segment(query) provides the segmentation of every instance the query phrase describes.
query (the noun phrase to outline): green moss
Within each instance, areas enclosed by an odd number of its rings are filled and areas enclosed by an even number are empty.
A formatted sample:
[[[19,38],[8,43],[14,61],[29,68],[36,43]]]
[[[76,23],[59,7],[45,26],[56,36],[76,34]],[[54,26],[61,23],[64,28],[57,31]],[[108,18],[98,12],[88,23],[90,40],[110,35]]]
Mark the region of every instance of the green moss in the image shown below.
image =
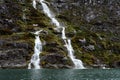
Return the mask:
[[[87,6],[80,6],[80,8],[73,6],[72,5],[73,9],[67,10],[61,13],[56,16],[58,20],[66,26],[66,36],[71,38],[72,40],[72,44],[75,51],[75,54],[76,58],[80,59],[87,65],[93,65],[95,61],[93,60],[98,59],[99,59],[101,63],[108,64],[106,65],[112,66],[113,62],[120,60],[120,55],[119,57],[120,49],[120,44],[119,42],[111,41],[110,39],[115,36],[116,37],[117,37],[116,34],[113,33],[109,31],[96,30],[92,30],[93,27],[98,27],[102,25],[106,24],[111,23],[109,19],[108,21],[109,14],[108,16],[109,12],[108,9],[105,8],[91,6],[93,10],[93,11],[98,9],[101,8],[101,12],[102,10],[104,14],[102,14],[98,16],[94,19],[89,22],[84,19],[85,15],[81,15],[84,13],[82,12],[86,12],[83,14],[87,14]],[[14,21],[14,24],[20,28],[20,31],[15,33],[12,32],[8,29],[0,30],[0,34],[2,34],[0,38],[3,39],[13,41],[19,43],[24,43],[24,42],[32,45],[33,49],[35,44],[34,43],[35,35],[34,35],[29,32],[33,32],[37,30],[43,30],[48,32],[44,33],[44,32],[40,34],[40,39],[41,37],[42,42],[46,42],[46,45],[43,45],[43,51],[40,56],[44,56],[51,53],[55,53],[65,55],[63,56],[68,57],[67,51],[65,47],[64,46],[64,41],[62,41],[61,36],[61,34],[55,34],[58,33],[54,31],[55,25],[53,25],[51,24],[51,20],[43,13],[41,9],[34,9],[32,5],[31,6],[32,1],[30,0],[26,0],[25,3],[18,3],[18,5],[19,9],[15,8],[15,10],[9,10],[13,12],[10,13],[10,16],[12,13],[12,17],[14,17],[16,21]],[[84,49],[83,46],[87,46],[89,45],[93,45],[95,46],[95,50],[91,51],[87,50]],[[86,43],[82,43],[78,40],[86,38]],[[1,16],[7,19],[9,19],[9,17],[5,14],[1,14]],[[71,11],[74,12],[79,13],[79,17],[78,15],[76,16],[71,13]],[[22,17],[24,13],[26,16],[26,20],[23,20]],[[29,56],[32,56],[33,52],[33,50],[32,49]],[[68,60],[68,64],[70,64],[72,60]],[[48,62],[42,62],[43,65],[47,63]],[[33,24],[38,24],[38,26],[34,26]],[[96,11],[95,14],[96,14],[100,11]],[[50,2],[50,0],[46,0],[49,2]],[[37,4],[37,6],[39,5],[41,4]],[[101,37],[102,39],[99,38]],[[14,1],[16,0],[12,0]]]
[[[94,61],[94,57],[93,54],[89,53],[84,53],[83,55],[82,53],[81,59],[85,64],[89,65],[93,65],[94,63],[93,59]]]

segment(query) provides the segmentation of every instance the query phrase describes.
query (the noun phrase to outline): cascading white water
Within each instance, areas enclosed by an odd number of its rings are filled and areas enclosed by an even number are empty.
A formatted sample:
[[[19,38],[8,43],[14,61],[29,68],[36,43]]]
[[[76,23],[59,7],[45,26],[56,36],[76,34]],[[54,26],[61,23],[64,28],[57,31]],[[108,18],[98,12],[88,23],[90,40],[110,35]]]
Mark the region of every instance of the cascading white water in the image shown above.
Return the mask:
[[[48,6],[46,4],[44,0],[40,0],[40,2],[43,8],[44,13],[51,19],[52,23],[56,25],[57,26],[56,30],[60,30],[58,29],[61,28],[60,24],[57,19],[56,19],[54,15],[50,10]]]
[[[82,61],[78,59],[75,59],[74,52],[74,50],[71,44],[71,40],[69,38],[68,41],[68,47],[69,55],[72,60],[74,64],[76,69],[80,69],[78,68],[83,69],[84,69],[84,67]]]
[[[33,67],[30,65],[33,65],[35,69],[40,69],[40,60],[39,56],[42,51],[42,43],[39,37],[39,34],[42,30],[38,31],[37,31],[33,34],[35,34],[35,40],[34,53],[32,57],[28,66],[28,69],[31,69]]]
[[[72,46],[71,41],[70,39],[66,39],[65,32],[65,28],[63,28],[62,33],[62,39],[63,39],[65,43],[65,47],[66,47],[69,54],[69,56],[73,62],[75,66],[75,69],[84,69],[84,68],[83,64],[81,60],[75,58],[74,54],[74,50]]]
[[[65,27],[62,27],[59,22],[55,17],[52,12],[51,12],[49,8],[46,4],[44,0],[40,0],[40,2],[42,5],[44,13],[51,19],[52,23],[54,23],[56,26],[57,28],[56,29],[58,32],[61,27],[62,29],[62,39],[64,40],[66,48],[67,48],[69,56],[73,62],[75,66],[76,69],[83,69],[84,67],[81,60],[75,59],[74,55],[74,51],[72,45],[71,44],[71,40],[66,37],[65,32]]]
[[[65,40],[67,39],[65,33],[65,27],[62,27],[62,39]]]
[[[36,0],[33,0],[32,4],[35,9],[37,9],[36,6]]]

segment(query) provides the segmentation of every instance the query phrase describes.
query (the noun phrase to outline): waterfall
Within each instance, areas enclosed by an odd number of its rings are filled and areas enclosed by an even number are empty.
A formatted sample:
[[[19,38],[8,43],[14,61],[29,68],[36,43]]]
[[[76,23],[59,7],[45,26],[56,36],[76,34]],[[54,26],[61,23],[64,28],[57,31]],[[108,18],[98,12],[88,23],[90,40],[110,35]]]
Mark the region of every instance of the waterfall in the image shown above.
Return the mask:
[[[65,27],[62,27],[62,39],[65,40],[66,38],[65,31]]]
[[[35,69],[40,69],[40,60],[39,56],[42,51],[42,43],[39,37],[39,34],[42,30],[38,31],[37,31],[33,34],[35,34],[35,40],[34,53],[32,57],[28,66],[28,69],[31,69],[33,67],[30,65],[33,65]]]
[[[69,47],[67,47],[69,54],[69,55],[72,60],[74,64],[76,69],[80,69],[78,68],[84,69],[84,67],[81,60],[77,59],[75,59],[74,52],[74,50],[71,44],[71,40],[69,39],[66,41],[68,42],[67,46]]]
[[[81,60],[75,58],[74,54],[74,50],[71,43],[71,40],[67,38],[66,40],[65,32],[65,28],[63,28],[62,33],[62,39],[63,39],[65,43],[65,47],[66,47],[69,55],[68,55],[71,59],[73,62],[75,66],[75,69],[84,69],[84,68],[83,64]]]
[[[35,9],[37,9],[36,6],[36,0],[33,0],[32,4]]]
[[[61,28],[60,24],[57,19],[56,19],[54,14],[50,11],[49,7],[47,6],[44,0],[40,0],[40,2],[43,8],[44,13],[50,18],[53,24],[55,24],[55,26],[57,26],[56,30],[60,30],[58,29]]]
[[[74,64],[76,69],[83,69],[84,67],[81,60],[75,59],[74,52],[73,48],[71,44],[71,40],[66,37],[65,32],[65,27],[61,26],[59,22],[55,17],[55,16],[52,12],[52,10],[51,12],[48,6],[47,6],[44,0],[40,0],[40,2],[43,8],[44,13],[51,19],[52,23],[56,25],[57,28],[56,29],[58,32],[61,27],[62,29],[62,39],[64,40],[65,44],[65,46],[67,49],[69,57],[70,57]]]

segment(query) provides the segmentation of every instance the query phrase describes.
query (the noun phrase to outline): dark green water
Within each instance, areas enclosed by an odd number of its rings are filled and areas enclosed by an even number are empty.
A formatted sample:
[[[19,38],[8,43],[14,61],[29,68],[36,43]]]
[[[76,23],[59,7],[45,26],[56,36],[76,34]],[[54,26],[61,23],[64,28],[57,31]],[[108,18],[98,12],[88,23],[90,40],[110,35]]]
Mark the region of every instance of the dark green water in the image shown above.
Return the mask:
[[[35,70],[19,69],[14,69],[2,70],[1,68],[0,73],[0,80],[120,80],[120,70],[118,69],[103,69],[105,70],[99,69],[87,69],[83,70],[77,69],[45,69]]]

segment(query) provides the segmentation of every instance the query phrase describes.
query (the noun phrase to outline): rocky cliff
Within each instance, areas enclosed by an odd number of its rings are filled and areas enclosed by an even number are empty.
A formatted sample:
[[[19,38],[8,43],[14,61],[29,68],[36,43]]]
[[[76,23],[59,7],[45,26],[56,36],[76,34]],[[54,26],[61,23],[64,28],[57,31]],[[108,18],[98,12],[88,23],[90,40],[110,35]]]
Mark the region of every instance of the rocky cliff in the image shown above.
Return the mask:
[[[66,25],[67,26],[66,31],[67,37],[71,38],[72,40],[72,44],[75,51],[75,56],[79,59],[81,59],[86,67],[99,67],[103,66],[110,67],[120,67],[120,13],[120,1],[118,0],[100,0],[96,1],[92,0],[46,0],[47,4],[56,15],[56,16],[61,23],[62,25]],[[32,1],[28,0],[0,0],[0,68],[27,68],[28,63],[33,53],[34,45],[34,36],[31,32],[42,29],[44,30],[40,35],[41,38],[43,43],[44,43],[43,47],[43,51],[41,55],[41,64],[43,68],[70,68],[74,65],[73,64],[67,55],[67,51],[65,47],[62,45],[64,45],[62,40],[59,36],[62,34],[55,31],[54,30],[55,26],[51,23],[49,18],[43,13],[42,8],[40,3],[37,3],[37,10],[32,7]]]

